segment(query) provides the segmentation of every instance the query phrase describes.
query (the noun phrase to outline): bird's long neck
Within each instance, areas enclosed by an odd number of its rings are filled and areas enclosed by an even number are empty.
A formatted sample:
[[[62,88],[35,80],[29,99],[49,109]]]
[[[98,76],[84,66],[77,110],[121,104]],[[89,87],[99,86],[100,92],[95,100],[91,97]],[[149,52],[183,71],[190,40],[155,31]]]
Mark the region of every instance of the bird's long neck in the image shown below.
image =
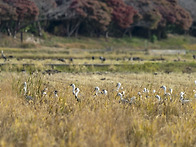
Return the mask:
[[[75,93],[76,98],[77,97],[79,92],[79,91],[78,89]]]
[[[24,95],[26,95],[27,91],[27,85],[25,85],[24,88]]]
[[[164,87],[164,94],[166,94],[166,87]]]

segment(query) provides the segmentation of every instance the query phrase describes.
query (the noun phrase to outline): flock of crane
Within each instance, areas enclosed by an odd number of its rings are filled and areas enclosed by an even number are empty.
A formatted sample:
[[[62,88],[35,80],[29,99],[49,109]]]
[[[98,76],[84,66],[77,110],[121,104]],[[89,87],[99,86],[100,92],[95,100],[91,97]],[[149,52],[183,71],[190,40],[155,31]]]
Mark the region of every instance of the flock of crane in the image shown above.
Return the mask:
[[[116,90],[115,91],[117,92],[117,96],[121,97],[120,98],[119,102],[123,103],[127,103],[131,104],[135,101],[136,97],[137,96],[134,96],[130,98],[123,98],[125,95],[125,91],[119,92],[120,88],[122,90],[121,84],[119,81],[116,86]],[[167,90],[166,86],[162,85],[164,86],[159,87],[164,90],[164,99],[163,97],[162,99],[160,95],[156,95],[156,90],[153,90],[152,92],[156,99],[157,97],[158,101],[167,100],[168,100],[172,101],[172,97],[173,89],[169,88],[169,92],[167,93],[166,89]],[[79,103],[81,100],[78,95],[80,91],[80,89],[78,88],[76,88],[75,84],[71,84],[70,86],[72,87],[72,92],[75,97],[75,98]],[[99,87],[95,87],[94,91],[95,91],[94,97],[98,96],[100,94],[107,95],[108,93],[106,89],[103,89],[101,92]],[[31,100],[34,101],[34,98],[31,96],[27,95],[27,84],[28,83],[24,82],[24,86],[23,91],[24,89],[24,95],[27,101]],[[190,99],[185,99],[184,95],[186,94],[184,92],[180,92],[179,96],[179,100],[183,103],[181,104],[187,103],[191,101]],[[146,98],[150,97],[149,96],[150,91],[146,88],[144,88],[142,92],[138,92],[138,97],[141,98],[143,93],[144,93]],[[45,88],[42,92],[42,96],[48,95],[47,94],[47,88]],[[2,50],[1,52],[2,58],[3,58],[5,62],[7,59]],[[54,97],[57,98],[58,96],[58,92],[56,89],[54,92]],[[101,61],[103,59],[105,62],[105,59],[103,58],[100,58]],[[194,98],[196,98],[196,94],[195,93]],[[195,86],[196,84],[196,79],[195,81]]]
[[[157,99],[157,100],[161,102],[162,101],[168,100],[172,102],[173,101],[172,97],[173,89],[169,88],[169,92],[167,92],[167,88],[164,85],[159,88],[163,89],[164,93],[162,97],[160,95],[156,94],[156,90],[155,89],[151,91],[146,88],[145,88],[137,93],[137,97],[136,96],[134,96],[130,98],[124,98],[125,96],[125,91],[122,91],[123,89],[120,82],[118,82],[115,89],[114,88],[112,93],[116,93],[116,97],[117,95],[120,99],[119,98],[119,103],[127,104],[131,104],[135,102],[136,98],[141,98],[146,97],[144,98],[149,98],[152,96]],[[80,100],[78,93],[79,95],[80,90],[79,88],[74,85],[76,84],[72,84],[70,85],[72,88],[72,94],[74,95],[77,102],[81,102],[81,98]],[[100,89],[99,87],[95,87],[94,91],[92,95],[95,97],[96,97],[99,95],[108,95],[108,91],[105,89],[104,89],[100,91]],[[183,104],[188,103],[193,100],[185,98],[185,92],[180,92],[179,97],[179,101]],[[27,95],[28,91],[27,90],[27,84],[28,83],[24,82],[24,86],[23,91],[24,91],[24,95],[27,101],[31,101],[30,100],[34,101],[35,99],[31,96]],[[48,88],[44,88],[44,90],[42,90],[42,96],[46,96]],[[53,94],[54,99],[55,98],[58,98],[58,92],[56,89]],[[196,93],[194,96],[195,100],[196,98]],[[196,82],[195,80],[195,84],[196,86]],[[118,92],[121,91],[123,92]]]

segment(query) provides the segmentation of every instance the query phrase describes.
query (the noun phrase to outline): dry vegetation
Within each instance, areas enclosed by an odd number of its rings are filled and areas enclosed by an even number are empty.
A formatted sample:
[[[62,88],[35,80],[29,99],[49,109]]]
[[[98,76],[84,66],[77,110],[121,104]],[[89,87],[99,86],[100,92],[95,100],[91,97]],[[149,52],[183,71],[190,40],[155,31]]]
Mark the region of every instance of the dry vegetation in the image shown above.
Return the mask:
[[[50,76],[37,73],[33,75],[29,75],[25,73],[0,73],[0,113],[0,146],[196,146],[196,135],[195,131],[196,127],[196,103],[193,91],[196,87],[194,83],[196,74],[180,74],[176,73],[170,74],[160,74],[156,75],[150,74],[117,74],[108,73],[102,74],[85,73],[81,74],[71,74],[61,73]],[[119,103],[119,97],[115,97],[117,93],[113,90],[119,80],[126,91],[126,97],[137,96],[138,91],[142,91],[145,86],[151,91],[150,98],[137,98],[133,105]],[[172,97],[173,101],[165,101],[161,104],[152,93],[153,88],[163,98],[163,92],[160,88],[161,84],[174,89]],[[23,94],[23,83],[25,80],[28,85],[28,94],[36,98],[34,102],[27,102]],[[79,95],[81,102],[77,102],[72,94],[72,89],[69,85],[74,82],[81,90]],[[108,90],[108,96],[99,95],[93,98],[93,90],[97,85],[102,89],[104,88]],[[182,105],[179,101],[179,93],[185,90],[187,98],[192,99],[191,103]],[[42,97],[40,93],[44,87],[48,87],[48,96]],[[57,89],[59,93],[59,98],[53,98],[52,92]]]

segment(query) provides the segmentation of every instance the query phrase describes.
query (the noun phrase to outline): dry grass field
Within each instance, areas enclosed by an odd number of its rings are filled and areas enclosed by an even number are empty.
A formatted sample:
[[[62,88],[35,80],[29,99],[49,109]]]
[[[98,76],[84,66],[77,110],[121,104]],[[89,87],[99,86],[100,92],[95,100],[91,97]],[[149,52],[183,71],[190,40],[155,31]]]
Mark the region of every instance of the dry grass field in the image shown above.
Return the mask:
[[[184,146],[196,146],[196,101],[193,90],[196,90],[195,80],[196,74],[194,73],[189,74],[175,73],[168,74],[160,73],[156,75],[149,73],[141,73],[137,74],[133,73],[62,73],[51,75],[43,75],[40,73],[35,73],[31,75],[27,73],[0,72],[0,79],[0,146],[93,146]],[[116,86],[116,82],[121,82],[123,88],[118,91],[125,91],[125,98],[136,97],[135,101],[131,104],[127,104],[119,103],[120,99],[117,95]],[[173,89],[172,97],[172,101],[165,99],[163,89],[159,88],[163,85]],[[74,83],[80,90],[79,97],[82,102],[77,102],[72,92],[71,83]],[[105,89],[109,92],[106,96],[101,94],[94,96],[94,90],[97,85],[101,90]],[[29,101],[25,98],[23,88],[25,80],[27,83],[27,93],[35,99]],[[180,100],[180,92],[185,91],[185,98],[192,100],[184,105]],[[42,97],[41,91],[46,87],[48,88],[47,95]],[[148,97],[146,97],[146,93],[142,92],[145,87],[149,90]],[[58,97],[54,97],[53,90],[58,90]],[[163,99],[160,101],[154,96],[158,94]],[[141,98],[137,95],[140,90]],[[156,90],[155,94],[151,91]]]
[[[13,146],[19,147],[28,146],[40,146],[57,147],[61,146],[76,147],[100,147],[104,146],[113,147],[129,146],[133,147],[138,146],[144,147],[149,146],[185,146],[196,146],[196,58],[195,38],[186,36],[180,36],[172,35],[168,39],[162,40],[152,43],[144,39],[134,38],[110,38],[106,40],[103,38],[65,38],[53,36],[46,34],[37,43],[25,42],[22,44],[16,39],[6,37],[2,37],[0,41],[0,51],[3,50],[7,60],[0,59],[0,146],[4,147]],[[73,90],[70,84],[75,84],[80,91],[76,99],[73,94]],[[107,90],[107,95],[94,91],[97,86],[102,90]],[[167,88],[166,95],[161,87],[164,84]],[[121,85],[118,91],[116,86],[119,81]],[[177,52],[182,51],[176,54],[168,54],[168,52]],[[54,91],[57,91],[58,96],[55,96]],[[180,95],[181,91],[186,93],[184,95]],[[99,60],[103,56],[106,60]],[[174,90],[171,94],[170,88]],[[159,49],[168,49],[163,51]],[[122,98],[118,97],[122,94]],[[46,87],[47,90],[43,92]]]

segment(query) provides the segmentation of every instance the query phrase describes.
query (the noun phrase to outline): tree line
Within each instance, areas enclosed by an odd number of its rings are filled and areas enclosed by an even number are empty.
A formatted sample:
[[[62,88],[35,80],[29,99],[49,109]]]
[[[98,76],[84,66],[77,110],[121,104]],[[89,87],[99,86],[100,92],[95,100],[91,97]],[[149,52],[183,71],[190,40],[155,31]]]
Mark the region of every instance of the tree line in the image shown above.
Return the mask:
[[[151,38],[154,34],[159,39],[167,37],[167,32],[184,33],[188,33],[193,22],[193,20],[189,12],[187,11],[179,5],[177,0],[127,0],[2,0],[0,3],[0,31],[9,35],[15,37],[17,33],[26,31],[42,36],[42,30],[49,32],[53,34],[68,37],[81,35],[93,37],[105,36],[106,37],[112,36],[113,37],[120,37],[124,35],[129,35],[130,37],[134,35]]]

